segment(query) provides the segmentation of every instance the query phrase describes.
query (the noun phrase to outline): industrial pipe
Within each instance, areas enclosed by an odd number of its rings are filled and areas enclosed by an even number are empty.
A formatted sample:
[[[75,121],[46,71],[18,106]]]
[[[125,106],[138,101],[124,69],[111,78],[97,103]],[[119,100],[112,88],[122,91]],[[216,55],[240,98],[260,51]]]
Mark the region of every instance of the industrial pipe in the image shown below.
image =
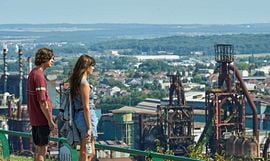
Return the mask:
[[[251,108],[253,117],[253,136],[255,136],[257,141],[258,142],[259,142],[258,125],[258,118],[257,114],[256,105],[254,103],[253,99],[249,93],[247,88],[242,78],[241,77],[239,70],[233,65],[230,64],[229,67],[230,70],[232,70],[239,81],[242,88],[249,104]]]

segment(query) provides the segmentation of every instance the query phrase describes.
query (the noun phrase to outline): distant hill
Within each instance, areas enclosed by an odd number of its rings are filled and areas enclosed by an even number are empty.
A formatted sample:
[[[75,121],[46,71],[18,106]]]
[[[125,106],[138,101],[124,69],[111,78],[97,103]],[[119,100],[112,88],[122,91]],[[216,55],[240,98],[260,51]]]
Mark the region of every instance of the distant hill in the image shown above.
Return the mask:
[[[32,44],[36,44],[43,43],[52,44],[61,42],[72,43],[72,45],[53,46],[58,53],[73,53],[86,52],[90,50],[97,51],[101,51],[111,49],[131,49],[131,52],[125,54],[136,54],[144,52],[170,51],[180,55],[184,54],[188,54],[193,51],[202,51],[211,54],[213,51],[213,45],[217,43],[230,43],[235,45],[235,48],[238,53],[259,53],[270,52],[269,45],[270,23],[263,23],[261,24],[250,24],[228,25],[202,25],[198,24],[184,25],[177,24],[173,25],[160,25],[138,24],[4,24],[0,25],[0,43],[11,42],[18,42]],[[29,50],[34,50],[30,45]],[[80,46],[82,42],[85,46]],[[39,47],[38,45],[34,47]]]
[[[16,38],[18,39],[22,39],[26,37],[31,37],[37,42],[59,41],[76,42],[86,42],[93,43],[99,41],[105,41],[115,39],[135,39],[154,38],[171,36],[184,35],[213,35],[236,34],[265,34],[270,33],[270,23],[263,24],[251,24],[229,25],[202,25],[198,24],[184,25],[160,25],[138,24],[4,24],[0,25],[0,40],[12,39]]]

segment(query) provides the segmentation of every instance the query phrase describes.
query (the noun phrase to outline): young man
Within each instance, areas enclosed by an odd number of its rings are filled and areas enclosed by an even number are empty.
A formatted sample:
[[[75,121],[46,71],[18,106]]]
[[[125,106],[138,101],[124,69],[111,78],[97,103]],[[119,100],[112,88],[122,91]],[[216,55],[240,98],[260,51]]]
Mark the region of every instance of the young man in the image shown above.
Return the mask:
[[[44,161],[47,150],[49,140],[48,140],[50,132],[56,128],[56,125],[53,120],[52,115],[52,103],[50,98],[48,94],[47,85],[46,78],[45,80],[44,72],[47,68],[51,67],[54,61],[54,55],[52,50],[45,48],[41,48],[36,52],[35,59],[35,63],[36,67],[29,73],[27,85],[27,104],[30,121],[32,128],[32,133],[33,141],[36,146],[35,157],[34,155],[35,161]]]

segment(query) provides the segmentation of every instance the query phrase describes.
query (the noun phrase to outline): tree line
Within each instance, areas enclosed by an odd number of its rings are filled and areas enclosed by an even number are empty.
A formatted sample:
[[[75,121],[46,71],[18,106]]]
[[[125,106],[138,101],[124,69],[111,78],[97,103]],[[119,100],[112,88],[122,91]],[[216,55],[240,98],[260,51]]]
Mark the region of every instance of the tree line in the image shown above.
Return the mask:
[[[269,46],[270,38],[270,34],[233,34],[231,35],[220,35],[186,36],[175,36],[159,38],[138,40],[136,39],[130,39],[110,41],[97,43],[90,46],[89,50],[102,52],[103,51],[112,49],[117,50],[121,50],[123,54],[130,55],[143,53],[158,54],[159,51],[163,51],[172,52],[178,55],[188,55],[192,52],[197,51],[201,51],[210,55],[214,54],[214,45],[217,44],[222,44],[222,43],[234,45],[235,52],[236,54],[247,53],[266,53],[270,52],[270,44]]]

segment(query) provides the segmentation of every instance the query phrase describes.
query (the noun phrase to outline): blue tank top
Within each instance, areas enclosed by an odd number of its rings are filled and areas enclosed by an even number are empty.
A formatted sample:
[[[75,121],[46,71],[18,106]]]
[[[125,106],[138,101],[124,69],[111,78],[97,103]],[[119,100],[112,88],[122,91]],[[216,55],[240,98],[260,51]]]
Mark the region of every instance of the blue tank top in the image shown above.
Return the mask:
[[[83,110],[82,99],[83,98],[79,95],[78,95],[74,98],[73,102],[75,111],[76,110]],[[95,105],[94,101],[97,97],[94,90],[92,86],[90,86],[91,88],[91,90],[89,98],[89,105],[90,109],[95,109]],[[81,84],[84,84],[89,85],[88,81],[84,78],[81,80]]]

